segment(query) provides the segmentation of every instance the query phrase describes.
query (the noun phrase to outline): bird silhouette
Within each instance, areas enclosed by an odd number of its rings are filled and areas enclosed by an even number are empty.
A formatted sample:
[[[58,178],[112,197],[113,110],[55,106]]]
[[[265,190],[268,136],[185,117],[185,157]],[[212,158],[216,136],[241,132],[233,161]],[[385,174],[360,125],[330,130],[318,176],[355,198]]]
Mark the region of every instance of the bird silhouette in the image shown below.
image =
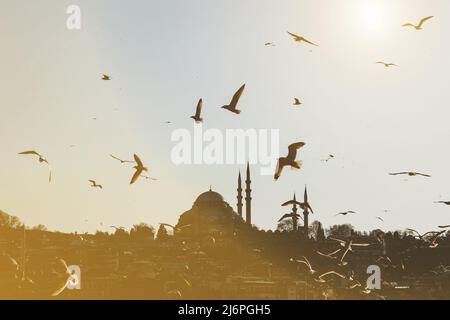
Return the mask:
[[[384,222],[384,219],[380,217],[377,217],[375,218],[381,221]]]
[[[293,105],[295,106],[302,105],[302,104],[298,98],[294,98],[294,102]]]
[[[446,229],[450,228],[450,225],[444,225],[446,226],[442,225],[444,226],[437,226],[441,229]]]
[[[393,63],[386,63],[382,61],[379,61],[375,63],[377,64],[381,64],[385,66],[386,68],[393,67],[399,67],[399,66]]]
[[[110,155],[110,157],[121,162],[122,164],[129,163],[134,163],[134,161],[124,160],[121,159],[113,155]]]
[[[20,152],[19,155],[33,155],[37,156],[40,163],[44,163],[48,165],[50,165],[48,161],[40,154],[37,152],[33,150],[29,151]],[[49,184],[52,180],[52,171],[50,168],[49,173],[49,180],[48,178]]]
[[[274,177],[275,180],[278,180],[281,175],[282,171],[285,166],[289,166],[292,168],[300,169],[302,165],[302,161],[296,161],[297,154],[298,150],[302,148],[306,144],[303,142],[299,142],[297,143],[291,144],[288,148],[288,153],[287,157],[283,157],[279,158],[276,170]]]
[[[440,204],[444,204],[450,206],[450,201],[438,201],[434,203]]]
[[[396,173],[390,173],[388,174],[392,176],[403,175],[407,175],[411,177],[420,176],[427,177],[431,177],[431,175],[415,172],[400,172]]]
[[[87,180],[91,183],[91,187],[96,188],[104,189],[103,188],[103,186],[99,184],[96,184],[98,183],[94,180]]]
[[[102,76],[102,80],[106,81],[110,81],[111,79],[112,78],[108,75],[104,74]]]
[[[314,46],[318,46],[318,45],[308,40],[302,36],[297,35],[292,33],[288,31],[286,32],[293,37],[294,41],[298,42],[302,42],[302,41],[309,44]]]
[[[291,258],[290,261],[306,265],[309,270],[310,274],[314,274],[316,271],[313,269],[311,264],[308,259],[304,256],[300,258],[302,259],[297,259]]]
[[[181,232],[183,229],[191,227],[193,225],[189,224],[177,227],[170,224],[165,223],[161,223],[159,224],[165,227],[168,227],[173,229],[174,233]]]
[[[319,255],[329,259],[335,260],[339,257],[333,256],[338,253],[343,249],[338,249],[328,254],[325,254],[319,251],[314,251]]]
[[[237,109],[237,105],[243,92],[244,92],[245,88],[246,85],[244,83],[234,95],[229,105],[226,105],[222,106],[222,108],[228,110],[233,113],[238,114],[242,113],[240,112],[242,111]]]
[[[49,163],[42,155],[37,152],[33,150],[32,151],[28,151],[20,152],[19,155],[35,155],[37,156],[40,163],[44,163],[49,164]]]
[[[276,45],[272,42],[268,42],[264,44],[266,45],[264,46],[274,46]]]
[[[294,218],[294,217],[298,219],[298,218],[302,219],[302,217],[298,214],[290,213],[288,213],[284,215],[277,221],[280,222],[288,218]]]
[[[418,238],[423,241],[427,242],[427,236],[431,235],[432,236],[440,232],[432,231],[426,232],[425,234],[421,234],[416,230],[408,228],[405,230],[413,233],[417,235],[414,237]]]
[[[197,105],[196,112],[194,116],[191,116],[191,118],[195,120],[196,123],[200,123],[204,121],[203,120],[201,116],[203,101],[202,103],[202,99],[200,99]]]
[[[327,162],[335,158],[335,156],[331,154],[327,156],[329,157],[320,161],[324,162]]]
[[[347,241],[339,239],[333,237],[329,237],[330,240],[336,241],[340,244],[344,251],[340,259],[340,265],[344,266],[348,264],[344,260],[344,259],[348,252],[353,252],[353,247],[366,247],[370,245],[371,244],[361,243],[354,243],[352,239],[347,240]]]
[[[335,216],[340,216],[338,215],[347,216],[349,214],[356,214],[356,212],[352,211],[344,211],[346,212],[341,212],[336,214]]]
[[[136,166],[133,168],[137,170],[136,171],[132,178],[130,182],[130,184],[134,184],[138,179],[141,175],[143,171],[148,172],[148,168],[145,167],[142,162],[138,155],[134,154],[134,158],[136,163]]]
[[[321,275],[316,279],[315,280],[316,282],[323,283],[327,282],[327,279],[326,281],[325,277],[336,276],[343,279],[345,279],[347,278],[343,275],[335,271],[330,271],[325,273],[324,273]]]
[[[417,30],[422,30],[422,28],[425,22],[433,18],[435,16],[429,16],[424,18],[419,22],[418,26],[411,23],[407,23],[402,25],[402,27],[412,27],[416,29]]]

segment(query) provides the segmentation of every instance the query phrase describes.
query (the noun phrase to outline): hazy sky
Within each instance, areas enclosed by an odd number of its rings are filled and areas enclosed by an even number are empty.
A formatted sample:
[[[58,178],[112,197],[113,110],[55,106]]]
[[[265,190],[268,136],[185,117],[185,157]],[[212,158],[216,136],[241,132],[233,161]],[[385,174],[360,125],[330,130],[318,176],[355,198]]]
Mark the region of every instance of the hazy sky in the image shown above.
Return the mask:
[[[128,227],[140,221],[155,225],[159,222],[176,223],[179,215],[190,208],[196,197],[212,185],[234,208],[236,201],[236,179],[240,165],[206,166],[175,166],[170,161],[172,131],[179,128],[193,129],[192,115],[199,97],[204,99],[204,128],[280,129],[280,154],[286,153],[289,144],[300,140],[308,143],[300,153],[304,165],[301,171],[285,170],[277,183],[272,176],[260,176],[258,166],[253,167],[253,222],[262,229],[275,228],[277,219],[287,211],[279,206],[295,192],[301,195],[306,183],[315,215],[311,216],[327,225],[350,222],[359,229],[396,229],[411,227],[426,230],[450,222],[450,208],[432,203],[437,200],[450,200],[450,92],[447,88],[450,71],[450,48],[445,31],[450,30],[450,2],[446,0],[339,0],[213,0],[120,1],[2,0],[0,15],[1,60],[0,93],[0,209],[19,217],[29,225],[44,224],[53,230],[91,232],[113,224]],[[132,186],[128,184],[133,170],[109,158],[110,153],[130,159],[136,151],[159,181],[143,180]],[[82,12],[82,30],[69,32],[66,27],[66,7],[71,4],[80,5]],[[247,86],[240,103],[242,113],[239,117],[220,108],[244,82]],[[16,153],[34,148],[49,158],[54,174],[53,184],[47,181],[48,169],[33,158],[19,157]],[[432,174],[432,179],[387,176],[391,171],[419,171]],[[420,32],[400,27],[405,22],[416,22],[428,15],[435,15]],[[318,48],[293,42],[286,30],[305,36],[318,44]],[[104,186],[104,191],[89,188],[88,179],[95,179]],[[379,60],[396,63],[401,67],[388,69],[374,63]],[[336,218],[335,213],[348,210],[358,211],[358,215]],[[297,109],[291,107],[293,96],[300,97],[305,104]],[[108,83],[99,79],[104,72],[114,79]],[[328,163],[320,162],[330,153],[337,157]],[[274,42],[276,47],[264,47],[265,42]],[[383,216],[385,223],[376,220],[375,216]]]

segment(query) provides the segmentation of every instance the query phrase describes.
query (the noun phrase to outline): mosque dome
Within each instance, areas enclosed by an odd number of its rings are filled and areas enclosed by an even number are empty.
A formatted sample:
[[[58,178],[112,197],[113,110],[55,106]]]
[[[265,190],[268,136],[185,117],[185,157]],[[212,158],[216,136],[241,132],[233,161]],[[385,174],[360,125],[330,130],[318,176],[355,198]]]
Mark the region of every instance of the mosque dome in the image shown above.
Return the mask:
[[[225,202],[223,196],[220,194],[211,190],[208,191],[203,193],[198,196],[194,203],[194,205],[217,204],[222,204]]]

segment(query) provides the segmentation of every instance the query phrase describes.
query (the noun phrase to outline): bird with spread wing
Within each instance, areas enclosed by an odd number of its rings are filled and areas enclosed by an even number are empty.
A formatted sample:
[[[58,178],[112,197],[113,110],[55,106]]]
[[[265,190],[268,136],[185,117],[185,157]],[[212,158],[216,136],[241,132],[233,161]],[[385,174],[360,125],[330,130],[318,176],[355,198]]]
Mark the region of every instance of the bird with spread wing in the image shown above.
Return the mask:
[[[285,166],[289,166],[296,169],[301,169],[302,163],[302,161],[296,161],[297,154],[298,150],[305,146],[305,142],[300,142],[292,144],[288,147],[288,153],[287,157],[283,157],[279,158],[276,170],[274,177],[275,180],[278,180],[280,178],[282,171]]]
[[[402,27],[412,27],[416,29],[416,30],[420,30],[424,29],[422,28],[425,22],[433,18],[435,16],[429,16],[424,18],[419,22],[418,26],[411,23],[407,23],[402,25]]]
[[[134,158],[135,160],[136,166],[132,167],[136,170],[135,173],[131,179],[130,184],[134,184],[142,174],[144,171],[147,172],[148,172],[148,168],[144,166],[141,160],[138,155],[134,154]]]
[[[318,45],[308,40],[302,36],[297,35],[288,31],[286,32],[292,37],[295,42],[304,42],[311,45],[319,47],[318,46]]]
[[[39,153],[37,151],[31,150],[32,151],[28,151],[20,152],[19,155],[33,155],[38,157],[38,161],[41,163],[46,163],[44,164],[50,165],[47,159],[46,159]],[[50,168],[49,175],[49,183],[51,182],[52,178],[52,172]]]
[[[246,85],[244,83],[234,95],[229,105],[225,105],[220,108],[222,108],[227,110],[231,112],[236,114],[240,114],[241,112],[242,111],[237,109],[237,105],[244,91]]]
[[[194,116],[191,116],[191,118],[195,120],[196,123],[200,123],[204,121],[203,120],[201,116],[203,103],[202,99],[200,99],[198,103],[196,108],[196,112]]]

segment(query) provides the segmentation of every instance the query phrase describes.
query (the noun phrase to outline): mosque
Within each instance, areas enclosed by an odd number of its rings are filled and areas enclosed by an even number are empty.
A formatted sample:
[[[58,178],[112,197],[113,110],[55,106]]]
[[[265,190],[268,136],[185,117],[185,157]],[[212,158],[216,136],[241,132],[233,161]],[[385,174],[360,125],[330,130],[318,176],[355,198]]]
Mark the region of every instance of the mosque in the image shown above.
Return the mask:
[[[180,217],[177,226],[180,231],[177,235],[183,237],[192,237],[197,238],[210,235],[224,235],[222,236],[232,235],[238,229],[252,226],[251,219],[251,190],[250,167],[248,163],[247,166],[245,185],[245,221],[243,215],[243,196],[242,181],[240,171],[238,177],[237,200],[237,212],[225,201],[222,195],[214,191],[210,187],[210,190],[199,195],[195,201],[191,209],[183,213]],[[189,225],[188,229],[182,227]]]

